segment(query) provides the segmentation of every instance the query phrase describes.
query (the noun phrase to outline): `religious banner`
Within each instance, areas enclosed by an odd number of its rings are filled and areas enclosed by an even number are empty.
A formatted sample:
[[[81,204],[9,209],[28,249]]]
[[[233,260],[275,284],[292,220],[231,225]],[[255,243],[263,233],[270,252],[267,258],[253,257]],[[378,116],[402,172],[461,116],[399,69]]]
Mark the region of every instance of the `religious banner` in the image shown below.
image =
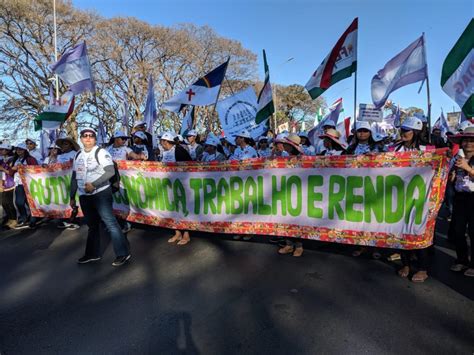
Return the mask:
[[[195,230],[218,233],[275,235],[349,244],[405,249],[425,248],[432,244],[437,213],[443,200],[448,171],[446,149],[427,152],[386,153],[374,155],[317,157],[309,156],[272,159],[261,158],[248,160],[204,163],[194,162],[163,164],[156,162],[118,161],[121,178],[121,189],[114,197],[114,213],[132,222],[183,230]],[[27,166],[22,168],[24,185],[33,211],[40,211],[44,203],[60,200],[66,188],[66,181],[57,192],[51,180],[48,186],[44,174],[39,172],[39,168]],[[56,193],[60,193],[58,199],[53,200]]]

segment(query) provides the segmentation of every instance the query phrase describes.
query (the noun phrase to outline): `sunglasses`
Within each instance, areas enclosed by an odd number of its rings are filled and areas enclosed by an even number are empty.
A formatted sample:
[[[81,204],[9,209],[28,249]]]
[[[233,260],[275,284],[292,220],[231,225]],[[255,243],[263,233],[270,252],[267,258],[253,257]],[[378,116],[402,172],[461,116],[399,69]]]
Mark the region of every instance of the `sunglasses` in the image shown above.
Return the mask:
[[[95,135],[93,134],[85,134],[81,135],[81,138],[95,138]]]

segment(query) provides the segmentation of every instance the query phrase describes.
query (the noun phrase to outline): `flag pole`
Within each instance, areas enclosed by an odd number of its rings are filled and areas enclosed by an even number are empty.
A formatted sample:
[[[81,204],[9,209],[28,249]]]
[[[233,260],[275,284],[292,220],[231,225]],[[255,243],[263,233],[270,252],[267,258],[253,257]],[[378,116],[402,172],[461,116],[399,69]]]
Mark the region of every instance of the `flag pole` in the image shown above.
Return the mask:
[[[211,118],[213,117],[216,109],[217,104],[220,94],[222,87],[222,82],[219,88],[218,94],[216,98],[215,105],[214,103],[213,109],[211,113]],[[224,75],[224,79],[228,68],[228,64],[227,64]],[[227,60],[227,63],[229,63],[230,59],[230,55]]]
[[[355,74],[354,77],[354,113],[353,111],[354,122],[356,122],[357,118],[356,114],[357,104],[357,69],[354,74]]]
[[[426,59],[426,47],[425,34],[423,31],[422,35],[423,39],[423,54],[425,58],[426,68],[426,80],[427,100],[427,118],[428,138],[428,143],[431,143],[431,106],[430,93],[429,84],[428,67]]]
[[[55,61],[56,63],[58,59],[57,46],[57,30],[56,11],[56,0],[53,0],[53,13],[54,33],[54,51]],[[57,73],[55,76],[55,85],[56,97],[56,101],[60,100],[59,99],[59,79]]]

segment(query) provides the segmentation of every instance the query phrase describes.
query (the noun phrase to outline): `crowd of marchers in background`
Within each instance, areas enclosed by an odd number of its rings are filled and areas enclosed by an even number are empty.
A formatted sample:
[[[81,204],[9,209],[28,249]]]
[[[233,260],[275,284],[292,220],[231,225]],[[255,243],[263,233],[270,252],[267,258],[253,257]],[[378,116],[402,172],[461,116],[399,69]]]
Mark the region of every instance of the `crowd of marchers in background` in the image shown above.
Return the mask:
[[[319,135],[311,139],[306,132],[293,133],[283,132],[275,135],[270,131],[265,135],[254,139],[247,130],[232,137],[199,134],[194,130],[190,130],[182,136],[169,131],[152,137],[143,121],[136,122],[130,135],[120,131],[115,132],[108,143],[101,147],[97,146],[97,133],[88,127],[80,132],[81,147],[73,138],[63,135],[50,146],[48,156],[43,158],[33,138],[14,145],[2,142],[0,146],[0,187],[3,210],[3,228],[9,229],[35,228],[45,221],[31,216],[22,182],[18,173],[18,165],[46,165],[73,161],[73,177],[71,187],[71,205],[74,211],[70,219],[56,221],[58,228],[75,229],[80,227],[80,222],[77,218],[76,193],[80,194],[79,201],[89,229],[85,255],[77,261],[82,264],[100,260],[98,230],[102,220],[110,234],[116,255],[113,266],[121,266],[131,258],[130,248],[126,235],[131,229],[130,223],[112,215],[112,194],[109,182],[114,173],[114,161],[127,160],[158,161],[164,163],[191,161],[211,162],[217,161],[283,157],[307,155],[320,156],[375,154],[389,152],[423,151],[447,147],[451,158],[449,180],[447,185],[443,208],[444,216],[438,216],[449,220],[448,240],[456,246],[457,259],[450,269],[474,278],[474,125],[468,120],[459,124],[455,132],[442,133],[438,127],[429,132],[426,121],[418,117],[407,117],[396,131],[386,134],[374,131],[370,123],[365,121],[357,121],[347,140],[330,120]],[[415,282],[423,282],[427,279],[431,261],[431,247],[412,251],[394,251],[390,253],[373,247],[354,247],[352,255],[356,257],[366,254],[379,259],[384,253],[391,261],[400,260],[402,265],[398,272],[399,277],[408,277]],[[303,253],[303,239],[271,237],[269,241],[279,245],[278,254],[301,257]],[[183,246],[190,242],[190,231],[176,230],[168,242]],[[234,239],[250,240],[252,235],[234,235]]]

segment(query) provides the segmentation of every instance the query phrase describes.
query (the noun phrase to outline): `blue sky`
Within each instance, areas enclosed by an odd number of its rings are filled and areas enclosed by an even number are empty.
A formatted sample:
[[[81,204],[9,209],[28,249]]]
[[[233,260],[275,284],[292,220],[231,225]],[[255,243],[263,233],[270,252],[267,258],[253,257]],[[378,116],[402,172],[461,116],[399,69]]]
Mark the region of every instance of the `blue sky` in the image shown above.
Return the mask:
[[[390,59],[425,32],[432,107],[432,121],[436,120],[442,109],[447,112],[460,109],[440,88],[441,67],[446,56],[467,25],[474,13],[474,2],[470,0],[402,0],[398,1],[372,0],[244,0],[157,0],[153,1],[139,0],[73,0],[73,4],[78,8],[93,10],[105,17],[124,16],[133,16],[152,24],[171,26],[181,23],[193,23],[197,25],[209,25],[220,35],[240,41],[245,47],[258,54],[259,76],[263,80],[262,48],[266,50],[269,64],[271,81],[284,85],[305,83],[355,17],[359,17],[357,93],[359,103],[371,103],[370,84],[372,76]],[[404,107],[415,106],[422,108],[426,111],[427,103],[425,87],[418,95],[419,82],[400,89],[391,95],[390,99]],[[353,115],[354,82],[353,77],[335,84],[323,95],[329,104],[341,96],[344,100],[345,113]],[[291,56],[295,59],[285,63]]]

